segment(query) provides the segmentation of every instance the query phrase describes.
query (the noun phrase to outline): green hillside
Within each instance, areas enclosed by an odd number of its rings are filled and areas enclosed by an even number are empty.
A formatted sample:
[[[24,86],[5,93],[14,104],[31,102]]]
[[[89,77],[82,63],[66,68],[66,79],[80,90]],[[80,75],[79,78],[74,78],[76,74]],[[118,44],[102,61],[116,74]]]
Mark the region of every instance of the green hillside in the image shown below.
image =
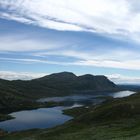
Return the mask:
[[[113,101],[107,102],[97,106],[93,106],[88,108],[79,108],[71,109],[64,112],[67,114],[69,114],[75,117],[75,119],[61,126],[52,129],[46,130],[45,129],[41,130],[33,130],[10,134],[9,135],[4,137],[2,140],[23,140],[27,139],[32,140],[74,140],[72,139],[81,140],[139,140],[140,138],[140,93],[137,94],[129,97],[128,97],[120,99],[114,99]]]

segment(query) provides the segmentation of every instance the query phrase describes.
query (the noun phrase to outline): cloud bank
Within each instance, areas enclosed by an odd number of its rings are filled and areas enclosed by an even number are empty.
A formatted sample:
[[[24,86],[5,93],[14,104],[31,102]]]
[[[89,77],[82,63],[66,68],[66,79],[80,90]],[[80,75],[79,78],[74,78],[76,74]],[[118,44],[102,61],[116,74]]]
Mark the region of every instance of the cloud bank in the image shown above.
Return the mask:
[[[29,80],[37,78],[42,77],[48,74],[42,73],[38,73],[24,72],[20,72],[6,71],[0,71],[0,77],[1,79],[12,80]]]
[[[109,75],[106,75],[108,78],[117,84],[136,84],[140,85],[140,77],[134,77],[126,76],[119,74],[113,74]]]

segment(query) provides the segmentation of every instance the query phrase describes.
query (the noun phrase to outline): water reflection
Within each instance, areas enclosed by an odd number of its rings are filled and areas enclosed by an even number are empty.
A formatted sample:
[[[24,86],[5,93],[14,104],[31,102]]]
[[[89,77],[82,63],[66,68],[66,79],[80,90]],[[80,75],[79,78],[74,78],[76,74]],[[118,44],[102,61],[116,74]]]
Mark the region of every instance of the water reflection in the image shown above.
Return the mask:
[[[118,92],[110,94],[110,96],[112,96],[114,98],[120,98],[129,96],[136,93],[132,91],[120,91],[122,92]]]
[[[95,94],[95,92],[93,96],[93,94],[84,95],[86,94],[77,95],[73,95],[61,97],[56,97],[44,98],[37,101],[42,102],[51,102],[49,101],[58,102],[63,102],[65,106],[66,105],[71,105],[75,103],[80,104],[87,105],[92,104],[96,105],[94,104],[98,104],[102,102],[108,98],[110,97],[115,98],[120,98],[129,96],[135,93],[136,92],[128,91],[119,91],[121,92],[107,93],[99,93]]]
[[[27,111],[23,111],[12,113],[11,115],[15,117],[15,119],[6,121],[0,123],[0,128],[1,128],[8,131],[17,131],[29,129],[38,128],[50,128],[55,126],[58,125],[62,124],[67,121],[73,118],[69,116],[63,114],[62,110],[66,108],[62,107],[54,107],[52,108],[42,108],[34,110]]]
[[[58,102],[63,102],[64,107],[62,107],[42,108],[34,110],[26,111],[21,111],[10,114],[11,115],[14,117],[15,117],[15,119],[2,122],[0,122],[0,128],[9,131],[17,131],[30,129],[39,128],[51,128],[55,126],[60,125],[69,120],[73,118],[69,116],[63,114],[63,110],[66,109],[77,107],[85,105],[91,105],[99,104],[104,101],[109,97],[118,98],[129,96],[135,93],[136,92],[128,91],[120,91],[122,92],[110,93],[103,93],[91,95],[76,95],[61,97],[54,97],[50,98],[40,99],[39,102],[47,102],[51,101]]]

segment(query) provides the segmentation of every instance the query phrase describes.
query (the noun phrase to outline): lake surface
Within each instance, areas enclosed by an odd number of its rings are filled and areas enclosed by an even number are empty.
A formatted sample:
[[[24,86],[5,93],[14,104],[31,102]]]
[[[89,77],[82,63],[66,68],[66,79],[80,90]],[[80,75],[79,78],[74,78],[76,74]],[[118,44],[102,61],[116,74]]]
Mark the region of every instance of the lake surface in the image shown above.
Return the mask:
[[[108,98],[110,97],[115,98],[120,98],[129,96],[135,93],[136,92],[130,91],[120,91],[120,92],[104,93],[90,94],[86,95],[88,94],[73,95],[61,97],[52,97],[40,99],[37,101],[42,102],[52,102],[50,101],[57,102],[63,102],[65,106],[66,105],[71,105],[75,104],[90,105],[88,104],[92,105],[90,104],[94,105],[99,104],[104,101]]]
[[[64,115],[63,112],[64,109],[67,109],[91,104],[96,105],[94,104],[99,104],[107,99],[107,97],[120,98],[124,97],[129,96],[135,93],[136,92],[128,91],[123,91],[119,92],[113,93],[108,93],[89,95],[74,95],[62,97],[54,97],[42,99],[41,99],[37,101],[44,102],[54,101],[57,102],[64,102],[64,106],[53,107],[49,108],[43,108],[25,111],[20,111],[9,114],[16,118],[15,119],[9,120],[2,122],[0,122],[0,128],[10,132],[38,128],[51,128],[62,124],[72,119],[72,117],[67,115]]]
[[[25,130],[29,129],[40,128],[49,128],[57,126],[55,125],[60,125],[69,120],[73,118],[71,117],[63,114],[62,110],[66,108],[63,107],[54,107],[50,108],[43,108],[32,110],[25,111],[21,111],[9,114],[11,115],[16,118],[11,120],[5,121],[0,123],[0,128],[10,132],[15,131]]]
[[[137,92],[129,91],[121,91],[119,92],[108,94],[114,98],[121,98],[129,96],[135,94]]]

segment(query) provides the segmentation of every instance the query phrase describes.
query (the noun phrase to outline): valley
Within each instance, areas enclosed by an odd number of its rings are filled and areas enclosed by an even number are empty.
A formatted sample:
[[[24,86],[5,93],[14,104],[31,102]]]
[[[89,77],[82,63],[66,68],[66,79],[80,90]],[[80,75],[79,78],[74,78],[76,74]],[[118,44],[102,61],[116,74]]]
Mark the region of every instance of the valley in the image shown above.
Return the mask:
[[[123,125],[129,126],[130,128],[131,124],[127,124],[128,119],[129,122],[134,121],[139,122],[138,115],[139,117],[139,110],[137,106],[139,103],[139,94],[134,94],[138,91],[128,91],[125,86],[125,90],[119,86],[115,84],[109,80],[104,76],[100,76],[86,75],[78,77],[71,73],[67,72],[60,73],[54,74],[41,78],[28,81],[24,81],[18,80],[14,81],[0,80],[0,94],[3,96],[0,96],[0,112],[1,110],[0,120],[3,122],[0,122],[1,134],[1,139],[6,140],[21,140],[27,138],[37,140],[42,140],[46,138],[52,140],[67,139],[68,135],[71,135],[68,140],[74,137],[78,140],[80,140],[83,138],[89,140],[94,138],[100,140],[101,135],[105,135],[105,134],[108,129],[111,133],[107,136],[106,134],[105,139],[113,137],[113,133],[114,129],[122,129]],[[103,127],[107,130],[103,132]],[[99,134],[101,130],[104,134]],[[91,133],[92,130],[95,133]],[[41,93],[39,95],[36,93]]]

